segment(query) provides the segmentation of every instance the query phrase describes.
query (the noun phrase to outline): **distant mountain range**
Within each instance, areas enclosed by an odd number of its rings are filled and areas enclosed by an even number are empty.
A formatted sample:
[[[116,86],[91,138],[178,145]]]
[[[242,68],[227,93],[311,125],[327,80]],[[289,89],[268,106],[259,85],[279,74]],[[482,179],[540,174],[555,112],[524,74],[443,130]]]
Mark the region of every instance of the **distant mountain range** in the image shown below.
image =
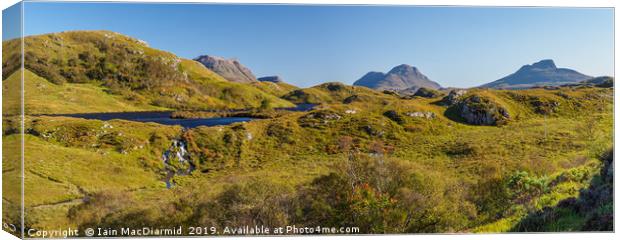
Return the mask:
[[[400,91],[405,90],[413,92],[422,87],[432,89],[438,89],[442,87],[439,84],[431,80],[423,74],[415,67],[405,64],[401,64],[391,69],[388,73],[376,72],[369,72],[361,78],[353,83],[352,85],[368,87],[377,90],[389,90]]]
[[[43,102],[47,104],[28,108],[28,113],[62,113],[128,111],[226,109],[259,107],[267,101],[274,107],[291,107],[294,101],[304,98],[324,99],[325,97],[312,91],[300,92],[298,88],[285,82],[278,76],[269,76],[258,78],[251,71],[237,60],[208,55],[203,55],[191,60],[181,58],[171,53],[152,48],[140,40],[110,31],[73,31],[25,37],[24,69],[21,68],[19,40],[3,41],[3,81],[3,86],[20,81],[22,72],[27,79],[25,89],[33,94],[25,104],[35,105],[30,102]],[[613,78],[609,77],[596,79],[573,70],[564,68],[557,68],[553,60],[543,60],[531,65],[525,65],[513,74],[482,86],[488,88],[501,88],[514,89],[541,86],[558,86],[582,83],[589,80],[583,84],[613,86]],[[421,88],[448,90],[431,80],[415,67],[402,63],[387,72],[369,72],[352,84],[378,90],[391,90],[403,94],[413,94]],[[329,88],[341,88],[333,84],[327,84]],[[9,109],[16,113],[20,109]],[[341,92],[329,90],[333,94]],[[88,107],[82,102],[89,102]]]
[[[266,76],[264,77],[258,78],[258,81],[265,82],[281,83],[285,81],[280,77],[278,76]]]
[[[592,77],[567,68],[557,68],[553,60],[548,59],[542,60],[531,65],[524,65],[516,72],[498,80],[479,86],[485,88],[508,89],[518,89],[529,88],[539,86],[559,86],[567,84],[577,83],[592,78]]]

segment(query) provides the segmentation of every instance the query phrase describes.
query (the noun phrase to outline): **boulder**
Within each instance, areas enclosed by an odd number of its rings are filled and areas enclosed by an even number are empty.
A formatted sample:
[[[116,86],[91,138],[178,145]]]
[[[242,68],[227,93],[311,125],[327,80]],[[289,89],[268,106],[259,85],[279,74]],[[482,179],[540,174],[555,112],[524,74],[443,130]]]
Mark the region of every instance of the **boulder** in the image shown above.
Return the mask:
[[[438,91],[432,89],[421,87],[412,95],[426,98],[435,98],[441,96],[441,93]]]
[[[399,124],[403,124],[405,122],[402,116],[397,112],[393,110],[389,110],[389,111],[384,112],[383,115],[388,118],[394,121]]]
[[[420,118],[433,119],[436,117],[435,113],[431,112],[408,112],[404,114],[409,117]]]

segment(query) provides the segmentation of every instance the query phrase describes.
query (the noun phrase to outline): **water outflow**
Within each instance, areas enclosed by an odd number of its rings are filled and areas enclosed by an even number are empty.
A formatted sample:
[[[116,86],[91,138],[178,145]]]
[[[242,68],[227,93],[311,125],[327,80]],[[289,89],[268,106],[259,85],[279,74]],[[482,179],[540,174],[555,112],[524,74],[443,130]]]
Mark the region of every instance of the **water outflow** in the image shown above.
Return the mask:
[[[187,146],[185,141],[177,139],[173,139],[171,144],[169,148],[162,154],[162,160],[166,170],[167,174],[164,180],[168,189],[174,186],[171,180],[175,175],[183,176],[189,174],[196,168],[191,160],[191,156],[187,150]]]

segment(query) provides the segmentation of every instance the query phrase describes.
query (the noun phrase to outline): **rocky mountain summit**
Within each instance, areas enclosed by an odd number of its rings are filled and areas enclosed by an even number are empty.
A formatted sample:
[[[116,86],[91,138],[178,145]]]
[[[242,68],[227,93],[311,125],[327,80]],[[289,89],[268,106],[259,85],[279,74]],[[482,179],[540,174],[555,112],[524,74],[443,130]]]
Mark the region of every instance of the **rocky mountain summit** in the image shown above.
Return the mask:
[[[430,89],[439,89],[441,86],[437,83],[431,80],[423,74],[415,67],[405,64],[401,64],[391,69],[388,73],[376,72],[370,72],[365,75],[354,83],[353,85],[359,86],[363,86],[378,90],[392,90],[397,91],[406,90],[415,93],[421,86]]]
[[[256,78],[250,69],[241,64],[238,60],[234,59],[227,59],[220,57],[207,55],[203,55],[193,59],[199,62],[209,69],[226,79],[232,82],[246,83],[257,82]]]
[[[485,88],[508,89],[521,89],[542,86],[558,86],[566,84],[577,83],[592,78],[591,76],[588,76],[571,69],[563,68],[559,68],[555,65],[554,61],[550,59],[542,60],[531,65],[524,65],[516,72],[498,80],[479,86]]]

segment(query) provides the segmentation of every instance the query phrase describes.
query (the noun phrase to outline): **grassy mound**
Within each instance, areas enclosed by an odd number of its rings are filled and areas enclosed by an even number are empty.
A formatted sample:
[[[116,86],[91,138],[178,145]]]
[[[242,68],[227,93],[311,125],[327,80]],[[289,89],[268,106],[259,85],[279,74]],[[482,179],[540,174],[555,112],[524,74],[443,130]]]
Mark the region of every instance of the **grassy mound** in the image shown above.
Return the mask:
[[[344,85],[344,84],[336,82],[326,83],[309,88],[295,90],[283,96],[283,98],[295,103],[308,103],[315,104],[338,103],[349,103],[360,100],[369,103],[375,103],[380,100],[385,99],[395,99],[396,97],[380,93],[365,87],[353,86]]]
[[[461,119],[470,124],[479,125],[504,125],[511,117],[507,109],[489,98],[480,95],[472,94],[462,99],[448,111],[452,111],[457,115],[457,119]]]

